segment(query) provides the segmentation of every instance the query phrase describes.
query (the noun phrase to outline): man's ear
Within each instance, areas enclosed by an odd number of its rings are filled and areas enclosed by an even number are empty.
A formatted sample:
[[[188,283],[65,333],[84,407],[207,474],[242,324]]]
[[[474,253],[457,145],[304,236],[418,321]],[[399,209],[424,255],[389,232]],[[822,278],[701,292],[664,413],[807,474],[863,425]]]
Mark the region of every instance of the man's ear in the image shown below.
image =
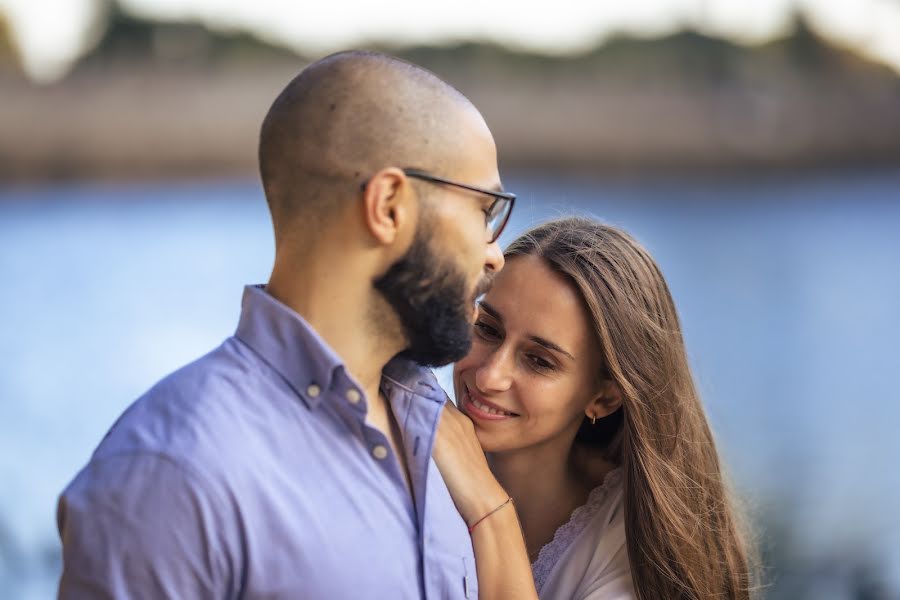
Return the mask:
[[[599,419],[607,416],[613,413],[622,405],[623,397],[621,390],[617,383],[611,379],[605,379],[601,382],[595,397],[587,407],[585,412],[588,419]]]
[[[411,237],[410,232],[415,229],[414,224],[417,217],[417,208],[411,183],[403,171],[395,167],[391,167],[379,171],[368,180],[363,188],[363,215],[365,227],[380,245],[390,245],[400,241],[405,245],[406,237]]]

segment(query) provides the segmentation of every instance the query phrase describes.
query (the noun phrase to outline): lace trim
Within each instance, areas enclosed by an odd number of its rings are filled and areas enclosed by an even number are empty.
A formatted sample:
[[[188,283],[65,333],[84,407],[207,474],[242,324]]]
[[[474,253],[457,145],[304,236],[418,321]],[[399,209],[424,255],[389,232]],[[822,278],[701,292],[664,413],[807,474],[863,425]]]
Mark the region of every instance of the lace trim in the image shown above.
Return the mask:
[[[557,529],[552,540],[541,548],[537,558],[532,565],[532,571],[537,592],[540,593],[543,586],[561,557],[584,529],[590,519],[603,504],[612,488],[620,484],[622,477],[621,468],[615,468],[606,475],[602,483],[591,491],[585,504],[575,509],[572,513],[568,521]]]

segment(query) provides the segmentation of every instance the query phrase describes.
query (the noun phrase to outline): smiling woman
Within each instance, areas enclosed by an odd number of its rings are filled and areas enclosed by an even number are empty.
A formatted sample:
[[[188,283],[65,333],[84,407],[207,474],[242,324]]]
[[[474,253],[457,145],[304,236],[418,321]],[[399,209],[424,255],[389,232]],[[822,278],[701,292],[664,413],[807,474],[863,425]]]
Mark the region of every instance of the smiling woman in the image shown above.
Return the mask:
[[[447,405],[434,455],[457,506],[470,527],[477,563],[481,598],[606,599],[711,598],[745,599],[752,597],[751,550],[723,479],[717,450],[689,370],[678,317],[663,276],[649,253],[623,231],[584,218],[553,221],[524,234],[505,251],[507,263],[481,304],[472,351],[454,367],[454,382],[461,412]]]
[[[592,334],[589,313],[577,291],[564,276],[552,270],[540,258],[523,256],[510,261],[501,284],[480,304],[481,312],[475,326],[475,342],[472,352],[455,366],[457,395],[461,400],[461,409],[475,421],[481,446],[489,453],[528,448],[535,463],[549,463],[541,457],[567,453],[587,406],[592,403],[591,417],[597,419],[614,412],[621,403],[621,397],[610,393],[594,367],[601,358]],[[490,427],[480,421],[510,421],[502,427]]]

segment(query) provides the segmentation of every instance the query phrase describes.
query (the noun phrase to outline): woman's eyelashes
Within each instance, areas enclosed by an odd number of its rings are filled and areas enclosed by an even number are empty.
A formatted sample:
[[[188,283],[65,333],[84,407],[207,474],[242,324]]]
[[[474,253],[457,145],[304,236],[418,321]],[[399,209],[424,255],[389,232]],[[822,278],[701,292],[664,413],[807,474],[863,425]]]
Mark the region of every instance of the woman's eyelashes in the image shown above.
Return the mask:
[[[479,338],[489,343],[500,343],[503,339],[502,331],[497,327],[482,319],[478,319],[475,324],[475,331]],[[524,353],[525,361],[529,368],[539,373],[550,372],[556,370],[556,366],[553,362],[542,356],[534,353]]]
[[[551,371],[555,369],[555,366],[551,362],[540,356],[532,354],[528,354],[527,357],[530,366],[535,370],[540,372],[547,371]]]
[[[480,319],[475,322],[475,330],[480,337],[488,341],[498,341],[502,338],[501,333],[498,329],[486,321]]]

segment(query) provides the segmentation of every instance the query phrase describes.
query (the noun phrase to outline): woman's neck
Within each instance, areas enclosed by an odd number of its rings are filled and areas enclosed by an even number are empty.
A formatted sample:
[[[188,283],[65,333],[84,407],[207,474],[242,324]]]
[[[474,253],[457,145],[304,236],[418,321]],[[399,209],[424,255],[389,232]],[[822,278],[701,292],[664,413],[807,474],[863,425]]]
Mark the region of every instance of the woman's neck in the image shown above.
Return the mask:
[[[584,476],[571,460],[569,448],[550,445],[544,445],[510,452],[493,453],[488,456],[491,468],[498,481],[513,499],[521,522],[529,554],[533,563],[541,548],[552,540],[556,530],[568,520],[574,510],[585,503],[588,495],[595,483]]]

